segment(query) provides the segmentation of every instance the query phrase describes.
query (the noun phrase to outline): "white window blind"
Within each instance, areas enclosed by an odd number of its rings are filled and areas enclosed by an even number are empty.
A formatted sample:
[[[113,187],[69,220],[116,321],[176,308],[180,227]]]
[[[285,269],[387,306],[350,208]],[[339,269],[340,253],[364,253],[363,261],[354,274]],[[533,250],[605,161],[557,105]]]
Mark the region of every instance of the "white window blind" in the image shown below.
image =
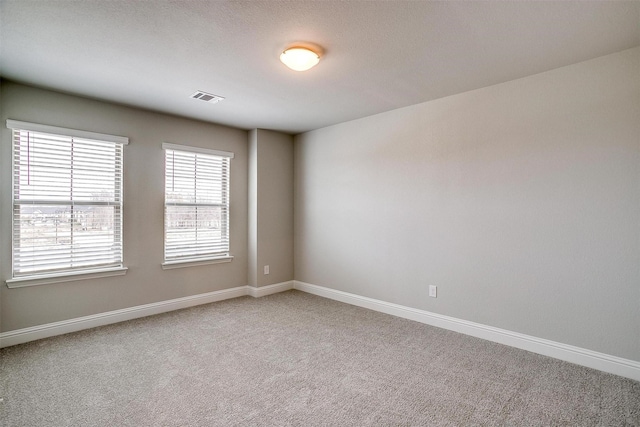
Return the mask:
[[[162,144],[165,151],[165,262],[198,261],[229,256],[229,181],[230,163],[233,153],[169,144]]]
[[[12,261],[14,278],[69,272],[90,271],[102,268],[121,267],[123,260],[122,235],[122,216],[123,144],[129,143],[127,138],[8,120],[6,125],[13,130],[13,216]]]

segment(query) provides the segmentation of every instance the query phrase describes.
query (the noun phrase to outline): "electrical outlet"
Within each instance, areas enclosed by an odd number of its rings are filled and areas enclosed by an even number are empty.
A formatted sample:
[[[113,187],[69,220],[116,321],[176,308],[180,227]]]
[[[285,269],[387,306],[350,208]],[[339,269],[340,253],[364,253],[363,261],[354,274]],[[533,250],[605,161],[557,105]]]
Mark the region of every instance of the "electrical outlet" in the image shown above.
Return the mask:
[[[429,296],[435,298],[437,298],[437,287],[433,285],[430,285],[429,288]]]
[[[265,265],[264,268],[264,275],[268,275],[270,270],[269,267],[269,265]]]

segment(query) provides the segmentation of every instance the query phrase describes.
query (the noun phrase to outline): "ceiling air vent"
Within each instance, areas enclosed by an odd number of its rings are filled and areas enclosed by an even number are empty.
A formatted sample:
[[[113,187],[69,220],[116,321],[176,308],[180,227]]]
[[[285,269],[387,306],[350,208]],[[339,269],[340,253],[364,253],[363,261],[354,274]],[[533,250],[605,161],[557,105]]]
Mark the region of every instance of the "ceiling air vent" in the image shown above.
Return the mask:
[[[191,95],[191,98],[196,99],[210,103],[216,103],[225,99],[224,97],[208,93],[202,91],[198,91]]]

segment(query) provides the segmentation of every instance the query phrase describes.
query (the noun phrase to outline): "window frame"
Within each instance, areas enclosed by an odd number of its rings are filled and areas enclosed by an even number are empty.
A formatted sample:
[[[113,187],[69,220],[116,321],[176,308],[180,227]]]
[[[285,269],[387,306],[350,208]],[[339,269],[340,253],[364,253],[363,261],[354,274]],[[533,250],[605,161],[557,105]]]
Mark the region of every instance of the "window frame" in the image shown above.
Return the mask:
[[[125,255],[123,234],[124,184],[124,147],[130,142],[127,137],[33,123],[9,119],[6,122],[6,126],[11,132],[11,220],[11,277],[5,281],[8,288],[13,288],[96,278],[124,275],[128,269],[124,266]],[[15,163],[16,149],[16,133],[21,131],[62,136],[66,138],[76,138],[86,140],[93,140],[121,145],[121,155],[119,161],[119,175],[115,172],[114,178],[119,178],[118,192],[120,201],[110,205],[118,207],[119,223],[118,230],[113,231],[114,236],[117,236],[120,244],[119,262],[97,265],[74,267],[58,270],[52,269],[20,273],[16,274],[15,216],[16,202],[15,183],[16,175],[20,170]],[[84,203],[86,207],[92,203]]]
[[[231,254],[231,238],[230,215],[231,204],[230,199],[231,188],[230,184],[231,178],[231,161],[236,155],[232,152],[176,144],[168,143],[162,143],[164,162],[164,196],[163,219],[164,232],[163,235],[163,256],[162,269],[168,269],[181,268],[186,267],[230,262],[235,258]],[[179,206],[174,202],[167,202],[168,193],[167,182],[168,173],[167,168],[169,151],[178,152],[197,155],[202,154],[207,156],[211,156],[226,160],[226,171],[222,174],[226,179],[226,183],[220,184],[224,188],[222,196],[224,203],[221,203],[225,217],[221,222],[225,224],[225,239],[227,242],[226,251],[205,254],[180,257],[171,257],[167,258],[167,234],[168,230],[167,211],[167,206]],[[189,203],[187,202],[178,204],[184,206],[192,206],[196,207],[204,204],[196,202]]]

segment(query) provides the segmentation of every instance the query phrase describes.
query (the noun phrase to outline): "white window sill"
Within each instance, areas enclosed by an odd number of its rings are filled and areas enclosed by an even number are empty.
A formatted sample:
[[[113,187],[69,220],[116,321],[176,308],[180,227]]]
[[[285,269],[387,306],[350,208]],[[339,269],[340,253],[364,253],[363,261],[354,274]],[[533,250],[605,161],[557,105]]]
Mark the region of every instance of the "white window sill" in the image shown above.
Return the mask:
[[[20,277],[6,280],[7,288],[16,288],[66,282],[89,279],[124,275],[128,271],[127,267],[115,267],[111,268],[84,270],[80,271],[38,275]]]
[[[162,265],[163,270],[172,269],[196,266],[214,264],[223,263],[227,263],[232,261],[234,257],[232,256],[224,256],[220,257],[205,259],[197,259],[173,261],[164,262]]]

